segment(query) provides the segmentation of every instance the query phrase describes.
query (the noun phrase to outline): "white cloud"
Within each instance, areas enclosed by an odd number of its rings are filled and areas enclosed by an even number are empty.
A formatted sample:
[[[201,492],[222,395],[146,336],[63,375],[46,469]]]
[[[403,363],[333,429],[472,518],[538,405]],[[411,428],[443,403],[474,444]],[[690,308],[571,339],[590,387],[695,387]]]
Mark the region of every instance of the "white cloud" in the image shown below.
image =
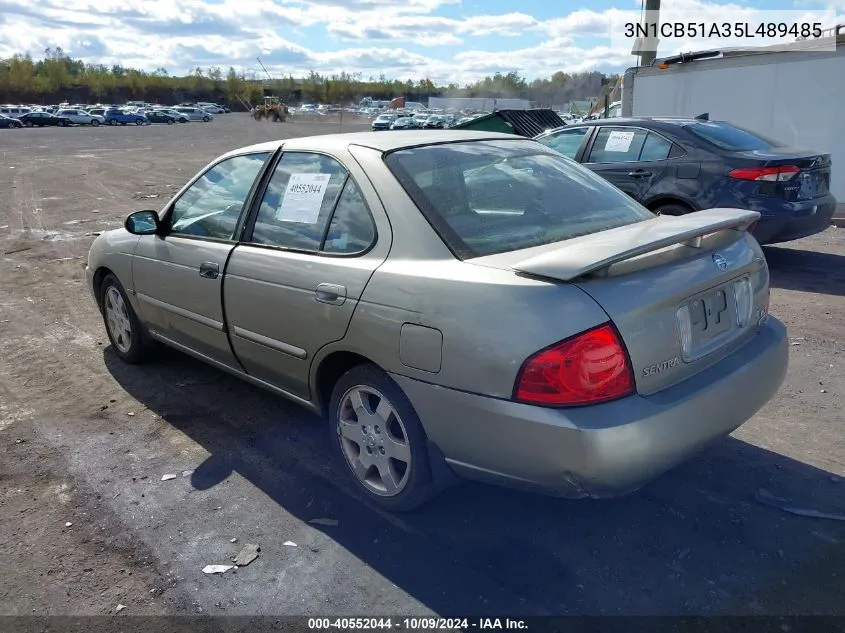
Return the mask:
[[[259,56],[273,75],[346,72],[377,76],[383,74],[401,79],[428,77],[439,82],[469,82],[495,72],[516,71],[526,77],[547,76],[557,71],[621,70],[636,63],[628,45],[611,46],[610,31],[622,11],[639,10],[640,0],[619,0],[617,8],[599,11],[559,3],[561,16],[543,21],[530,14],[531,4],[515,5],[513,12],[495,15],[469,15],[466,3],[455,0],[197,0],[148,0],[131,4],[121,0],[29,0],[0,0],[0,58],[26,51],[38,58],[46,47],[61,46],[69,54],[90,63],[119,64],[153,70],[163,66],[173,73],[214,65],[264,75],[254,59]],[[745,16],[750,9],[740,0],[671,0],[661,13],[665,20],[681,19],[691,11],[706,11],[721,17]],[[809,10],[839,5],[845,10],[845,0],[795,0],[797,8]],[[661,44],[661,54],[671,54],[685,42]]]

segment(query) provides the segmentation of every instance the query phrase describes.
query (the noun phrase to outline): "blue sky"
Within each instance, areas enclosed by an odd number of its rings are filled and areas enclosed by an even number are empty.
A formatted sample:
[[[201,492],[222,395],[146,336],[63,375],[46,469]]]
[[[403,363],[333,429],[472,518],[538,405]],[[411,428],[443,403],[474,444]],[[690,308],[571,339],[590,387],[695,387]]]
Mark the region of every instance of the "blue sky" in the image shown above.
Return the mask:
[[[630,42],[618,39],[622,15],[638,15],[641,0],[592,0],[588,2],[565,0],[263,0],[61,0],[0,0],[0,58],[22,51],[39,57],[45,48],[59,46],[71,55],[92,63],[119,64],[151,70],[164,66],[172,75],[196,67],[233,66],[240,72],[264,76],[255,60],[259,56],[273,74],[337,73],[343,71],[365,77],[384,75],[401,79],[429,77],[437,82],[467,83],[494,72],[517,71],[529,78],[547,76],[558,70],[617,72],[637,63],[630,53]],[[755,9],[801,11],[795,14],[781,14],[785,21],[826,9],[836,11],[823,17],[845,22],[845,0],[662,0],[662,20],[697,20],[717,15],[718,19],[749,20]],[[730,45],[731,41],[661,41],[660,54]]]

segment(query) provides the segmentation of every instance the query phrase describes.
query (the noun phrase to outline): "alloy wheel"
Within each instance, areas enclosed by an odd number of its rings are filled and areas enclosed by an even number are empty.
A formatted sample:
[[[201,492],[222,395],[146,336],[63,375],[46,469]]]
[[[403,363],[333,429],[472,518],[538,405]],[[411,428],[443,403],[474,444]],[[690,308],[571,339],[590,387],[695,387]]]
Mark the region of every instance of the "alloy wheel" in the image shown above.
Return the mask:
[[[412,465],[411,452],[407,431],[396,409],[384,395],[372,387],[361,385],[350,388],[343,396],[339,405],[337,430],[343,454],[349,467],[362,485],[369,491],[378,496],[390,497],[398,495],[408,483]]]
[[[113,341],[118,350],[123,353],[127,353],[131,347],[132,341],[132,327],[127,308],[120,291],[113,285],[108,288],[105,297],[105,312],[107,325]]]

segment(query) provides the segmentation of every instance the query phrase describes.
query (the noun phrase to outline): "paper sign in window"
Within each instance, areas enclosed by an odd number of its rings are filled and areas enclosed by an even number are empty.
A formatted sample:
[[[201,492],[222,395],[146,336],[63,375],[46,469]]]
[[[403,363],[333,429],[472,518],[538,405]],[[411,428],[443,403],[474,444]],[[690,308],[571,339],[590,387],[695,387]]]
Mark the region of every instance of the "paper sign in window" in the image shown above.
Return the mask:
[[[278,208],[275,215],[276,220],[281,221],[308,224],[315,224],[318,219],[331,176],[331,174],[307,173],[305,174],[292,174],[290,178],[281,203]]]
[[[608,137],[604,150],[608,152],[628,152],[632,143],[635,134],[633,131],[629,132],[625,131],[611,131]]]

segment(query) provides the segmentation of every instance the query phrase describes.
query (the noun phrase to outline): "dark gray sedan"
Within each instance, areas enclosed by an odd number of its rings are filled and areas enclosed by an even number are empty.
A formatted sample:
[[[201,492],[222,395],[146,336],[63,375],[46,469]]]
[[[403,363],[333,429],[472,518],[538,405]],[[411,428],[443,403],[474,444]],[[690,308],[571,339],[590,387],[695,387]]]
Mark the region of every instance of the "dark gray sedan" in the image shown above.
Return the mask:
[[[655,213],[667,215],[678,215],[714,207],[744,208],[759,212],[761,216],[751,231],[761,244],[768,244],[793,240],[827,230],[838,202],[830,192],[831,158],[829,154],[794,148],[723,121],[711,121],[704,118],[640,118],[599,120],[564,127],[538,135],[537,140],[590,168]]]

